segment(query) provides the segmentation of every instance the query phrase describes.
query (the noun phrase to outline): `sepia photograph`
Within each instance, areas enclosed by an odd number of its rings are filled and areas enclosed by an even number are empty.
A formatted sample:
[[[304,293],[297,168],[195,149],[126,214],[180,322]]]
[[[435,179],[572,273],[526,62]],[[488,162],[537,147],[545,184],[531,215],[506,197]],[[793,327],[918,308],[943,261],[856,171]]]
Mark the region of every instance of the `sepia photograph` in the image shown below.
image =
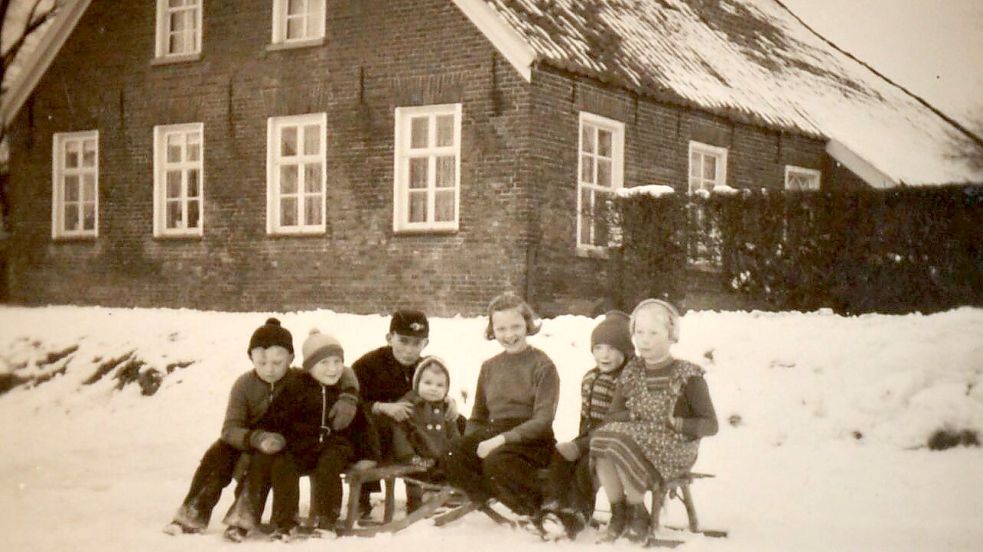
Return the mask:
[[[0,535],[8,552],[249,550],[578,551],[673,549],[685,552],[978,551],[983,539],[983,4],[980,0],[0,0]]]

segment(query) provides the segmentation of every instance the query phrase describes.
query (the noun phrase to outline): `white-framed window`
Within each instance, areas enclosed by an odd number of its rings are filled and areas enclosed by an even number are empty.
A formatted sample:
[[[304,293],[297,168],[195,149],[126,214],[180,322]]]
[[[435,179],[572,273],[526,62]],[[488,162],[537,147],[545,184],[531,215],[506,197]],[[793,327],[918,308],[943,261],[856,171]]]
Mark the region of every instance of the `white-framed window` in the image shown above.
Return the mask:
[[[52,238],[85,237],[98,237],[98,210],[99,136],[97,130],[56,134],[53,135],[53,171]]]
[[[203,169],[203,123],[158,126],[154,126],[154,236],[201,236],[203,228],[204,174]]]
[[[785,165],[785,189],[788,191],[817,191],[820,189],[821,171],[790,165]]]
[[[726,186],[727,160],[728,149],[693,141],[689,141],[689,194],[701,190],[712,191],[715,186]]]
[[[323,233],[326,229],[325,205],[326,197],[326,113],[268,118],[267,191],[268,195],[267,232],[272,233]]]
[[[203,0],[157,0],[156,45],[156,58],[195,56],[201,52],[202,28],[202,6]]]
[[[272,43],[279,44],[303,43],[323,39],[325,32],[325,0],[273,0],[273,34]]]
[[[459,222],[460,202],[461,103],[415,107],[396,107],[395,112],[394,200],[394,231],[457,231]]]
[[[624,156],[624,123],[586,112],[580,112],[579,124],[577,200],[577,249],[607,248],[612,243],[613,204],[616,190],[623,186]]]

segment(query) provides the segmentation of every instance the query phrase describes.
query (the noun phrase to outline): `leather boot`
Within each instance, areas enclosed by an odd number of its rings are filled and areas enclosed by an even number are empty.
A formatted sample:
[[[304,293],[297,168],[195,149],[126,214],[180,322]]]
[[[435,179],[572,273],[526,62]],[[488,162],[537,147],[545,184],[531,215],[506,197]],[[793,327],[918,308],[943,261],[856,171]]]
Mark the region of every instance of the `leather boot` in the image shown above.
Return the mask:
[[[624,534],[628,520],[627,515],[627,504],[623,501],[611,503],[611,517],[608,526],[598,541],[605,543],[613,542],[619,538]]]
[[[630,504],[628,507],[628,516],[629,520],[627,526],[626,537],[629,541],[637,543],[643,543],[647,541],[650,533],[651,521],[650,515],[644,504]]]

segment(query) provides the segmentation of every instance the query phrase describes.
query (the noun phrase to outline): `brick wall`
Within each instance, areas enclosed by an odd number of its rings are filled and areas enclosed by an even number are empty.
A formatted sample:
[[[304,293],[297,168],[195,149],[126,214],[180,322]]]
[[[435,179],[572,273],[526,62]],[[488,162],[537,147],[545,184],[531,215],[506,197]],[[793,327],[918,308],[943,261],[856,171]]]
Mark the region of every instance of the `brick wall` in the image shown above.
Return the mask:
[[[532,103],[534,107],[532,149],[536,167],[531,186],[545,214],[536,221],[540,236],[531,249],[531,293],[548,313],[577,311],[588,314],[612,304],[611,286],[616,284],[617,273],[614,259],[576,256],[576,182],[579,112],[586,111],[622,122],[625,126],[625,156],[624,183],[626,187],[655,184],[672,186],[682,193],[688,189],[688,141],[693,140],[728,149],[727,182],[731,187],[783,189],[785,164],[823,170],[828,162],[823,141],[734,122],[677,105],[653,101],[595,81],[541,66],[533,74]],[[838,185],[823,174],[824,187]]]
[[[170,65],[154,65],[154,3],[95,0],[17,119],[13,132],[10,285],[14,302],[183,307],[231,310],[284,310],[319,307],[356,312],[383,312],[405,305],[420,305],[435,314],[478,313],[492,296],[506,289],[526,291],[526,252],[531,236],[532,197],[520,184],[529,178],[528,90],[519,76],[450,1],[391,2],[386,0],[330,1],[324,46],[268,52],[271,13],[269,1],[206,2],[201,61]],[[393,234],[393,111],[396,106],[463,102],[460,231],[451,235],[397,235]],[[327,233],[308,237],[272,237],[266,234],[266,126],[268,117],[326,111],[328,124],[327,181]],[[197,239],[153,238],[153,125],[204,122],[204,237]],[[52,133],[92,129],[100,130],[99,238],[92,240],[51,240],[51,161]]]

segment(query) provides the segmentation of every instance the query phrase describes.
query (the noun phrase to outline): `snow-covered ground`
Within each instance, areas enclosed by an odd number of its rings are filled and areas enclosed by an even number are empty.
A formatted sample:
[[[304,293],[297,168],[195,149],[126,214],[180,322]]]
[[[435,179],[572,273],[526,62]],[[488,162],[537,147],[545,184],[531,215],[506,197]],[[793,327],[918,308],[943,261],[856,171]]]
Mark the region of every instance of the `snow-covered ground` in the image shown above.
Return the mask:
[[[722,426],[718,436],[704,440],[696,470],[717,475],[693,486],[703,526],[730,531],[727,540],[669,532],[687,542],[681,550],[978,550],[983,539],[983,449],[969,446],[931,452],[924,444],[936,429],[983,431],[983,310],[965,308],[933,315],[839,317],[828,313],[687,313],[675,354],[703,364]],[[227,489],[206,535],[170,537],[160,531],[182,499],[200,455],[217,436],[231,382],[249,367],[245,349],[250,333],[270,315],[189,311],[51,307],[47,308],[0,308],[0,378],[35,378],[67,369],[44,383],[23,385],[0,396],[0,526],[4,551],[48,551],[270,549],[283,545],[254,541],[235,546],[221,540],[219,520],[232,499]],[[529,534],[502,529],[478,514],[439,529],[424,521],[395,536],[290,543],[294,549],[405,550],[543,550],[550,547]],[[555,429],[561,439],[575,434],[579,407],[579,379],[592,364],[588,339],[595,321],[582,316],[547,320],[541,333],[530,340],[553,358],[561,373],[562,393]],[[426,352],[444,357],[452,368],[453,393],[472,392],[480,362],[498,351],[496,345],[481,338],[485,320],[477,318],[433,319],[431,343]],[[312,326],[336,335],[345,346],[347,362],[382,343],[389,318],[316,311],[280,315],[298,349]],[[135,382],[117,389],[116,372],[129,364],[125,361],[93,384],[84,384],[102,364],[128,356],[144,363],[129,366],[166,373],[158,392],[145,397]],[[566,549],[596,550],[590,530],[575,542],[554,545]],[[676,501],[665,516],[670,524],[682,524],[686,514]],[[635,549],[619,542],[613,549]]]

